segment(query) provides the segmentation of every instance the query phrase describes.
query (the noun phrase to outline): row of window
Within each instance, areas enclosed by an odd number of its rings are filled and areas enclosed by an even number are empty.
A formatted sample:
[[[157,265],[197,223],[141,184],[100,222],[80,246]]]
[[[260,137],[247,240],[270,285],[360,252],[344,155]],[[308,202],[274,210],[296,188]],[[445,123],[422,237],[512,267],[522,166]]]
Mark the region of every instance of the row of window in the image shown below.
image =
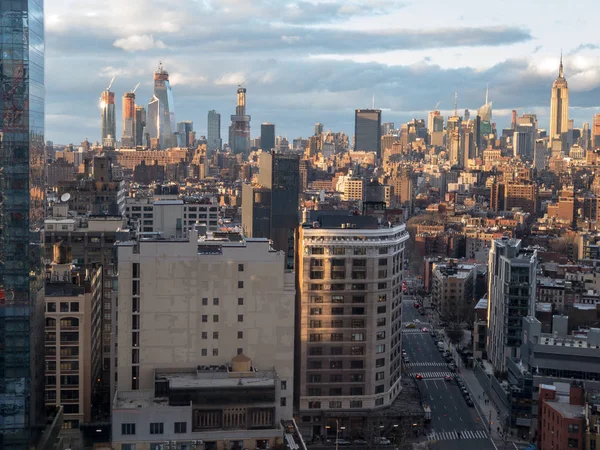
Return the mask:
[[[347,310],[343,307],[331,307],[329,310],[329,314],[327,314],[327,309],[325,309],[325,315],[365,315],[365,307],[352,307]],[[309,314],[313,316],[324,315],[324,308],[320,307],[314,307],[309,309]],[[377,314],[385,314],[387,311],[386,305],[382,305],[377,307]],[[379,297],[383,298],[385,302],[385,295]]]
[[[238,314],[237,316],[237,320],[238,322],[242,322],[244,321],[244,317],[243,314]],[[213,315],[213,322],[219,322],[219,316],[220,315],[217,314]],[[208,315],[202,315],[202,322],[207,323],[208,321]]]
[[[357,382],[364,382],[364,374],[351,374],[348,378],[348,376],[345,377],[341,374],[330,374],[328,378],[328,383],[341,383],[345,380],[352,383]],[[308,383],[323,383],[324,376],[320,374],[312,374],[308,376]],[[385,380],[385,371],[376,372],[376,381]]]
[[[363,387],[351,387],[347,389],[339,388],[329,388],[326,394],[324,389],[316,387],[311,387],[307,389],[307,395],[312,397],[325,396],[343,396],[341,395],[360,396],[364,393]],[[380,384],[375,387],[375,393],[378,394],[385,392],[385,384]]]
[[[346,255],[347,247],[334,247],[329,250],[332,255],[338,255],[336,256]],[[325,247],[320,247],[314,246],[316,247],[311,247],[311,255],[325,255]],[[357,255],[367,255],[366,247],[358,247],[354,248],[352,254]],[[388,254],[388,247],[379,247],[379,254],[382,255]]]
[[[328,285],[311,283],[309,286],[309,290],[314,291],[344,291],[348,290],[357,291],[367,291],[367,285],[362,283],[358,284],[351,284],[348,289],[345,284],[335,284]],[[388,288],[388,282],[377,282],[377,290],[383,290]]]
[[[244,298],[239,297],[237,300],[238,307],[239,306],[243,306],[244,304]],[[220,301],[219,298],[214,298],[212,299],[212,303],[214,306],[218,306]],[[208,304],[208,298],[202,298],[202,304],[203,306],[207,306]]]
[[[79,312],[79,302],[60,302],[59,305],[60,312]],[[46,312],[57,313],[57,306],[56,302],[46,302]]]
[[[332,295],[328,303],[339,304],[345,303],[345,295]],[[323,296],[312,295],[309,299],[310,303],[317,304],[323,304],[324,302]],[[353,295],[351,299],[351,303],[366,303],[365,295]],[[377,296],[377,303],[387,302],[387,294],[381,294]]]
[[[204,348],[202,348],[201,351],[201,355],[204,356],[208,356],[208,349]],[[219,354],[218,348],[214,348],[216,349],[212,349],[212,356],[218,356]],[[237,348],[237,353],[238,355],[243,353],[243,348]]]
[[[121,426],[121,435],[136,435],[136,423],[122,423]],[[157,434],[164,434],[164,423],[160,422],[149,423],[150,434],[156,435]],[[176,434],[182,434],[187,432],[187,422],[174,422],[173,432]]]

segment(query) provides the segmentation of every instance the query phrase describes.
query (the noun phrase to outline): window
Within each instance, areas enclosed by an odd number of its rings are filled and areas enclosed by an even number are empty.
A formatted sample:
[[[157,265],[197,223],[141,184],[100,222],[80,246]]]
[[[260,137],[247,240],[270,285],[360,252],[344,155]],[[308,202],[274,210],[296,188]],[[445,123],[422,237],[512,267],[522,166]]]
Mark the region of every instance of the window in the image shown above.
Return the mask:
[[[213,349],[213,356],[218,356],[218,349]]]
[[[331,336],[331,341],[343,341],[343,333],[332,333]]]
[[[71,312],[79,312],[79,303],[77,302],[71,302],[70,304],[70,308]]]
[[[579,431],[579,425],[577,424],[569,424],[568,427],[568,432],[571,433],[578,433]]]
[[[309,313],[311,315],[322,315],[322,308],[310,308]]]
[[[219,315],[213,315],[213,322],[219,322]]]
[[[362,248],[354,248],[354,255],[366,255],[366,248],[364,247],[360,247]]]
[[[311,253],[314,255],[324,255],[324,247],[313,247]]]
[[[352,315],[364,315],[365,313],[365,308],[363,307],[353,307],[352,310]]]
[[[208,316],[206,315],[202,315],[202,322],[206,323],[207,321],[208,323]]]
[[[287,388],[287,382],[286,380],[282,380],[281,382],[281,386],[280,389],[282,390],[286,390]]]
[[[54,302],[49,302],[47,305],[47,311],[50,312],[56,312],[56,303]]]
[[[207,332],[202,332],[202,339],[207,339]]]
[[[321,296],[311,296],[310,302],[313,303],[323,303],[323,297]]]
[[[322,340],[322,335],[320,334],[310,334],[309,339],[310,342],[321,342]]]
[[[364,341],[365,339],[365,334],[363,333],[352,333],[351,336],[351,341]]]
[[[381,385],[377,385],[375,389],[375,393],[377,394],[385,392],[384,391],[384,387],[385,387],[382,383]]]
[[[61,302],[60,305],[60,312],[69,312],[69,303],[67,302]]]
[[[312,370],[317,370],[322,369],[322,362],[320,361],[309,361],[309,369]],[[48,384],[47,382],[46,384]]]
[[[219,339],[219,332],[213,332],[213,339]]]
[[[285,397],[281,397],[280,400],[280,406],[286,406],[287,402],[287,399]]]
[[[385,376],[385,372],[383,371],[376,373],[376,378],[375,376],[376,381],[384,380]]]
[[[310,267],[323,267],[324,263],[324,261],[323,259],[319,259],[311,258],[310,263]]]
[[[378,298],[378,302],[385,302],[387,301],[387,297],[384,293],[383,295],[379,295]]]
[[[219,298],[213,298],[213,305],[217,306],[218,304],[219,306]]]
[[[568,438],[568,447],[571,448],[578,448],[578,439]]]
[[[343,247],[336,247],[332,249],[332,254],[335,255],[345,255],[345,248]]]
[[[350,395],[363,395],[363,388],[361,387],[351,387],[350,390]]]
[[[329,381],[333,383],[337,383],[342,382],[342,375],[340,374],[333,374],[328,378],[330,378]]]
[[[385,351],[385,344],[381,344],[376,346],[376,353],[379,354],[384,353]]]
[[[321,388],[308,388],[307,392],[308,394],[308,396],[321,396],[322,393]]]
[[[364,362],[361,360],[351,360],[350,363],[350,368],[353,369],[362,369],[364,366]]]
[[[330,289],[332,291],[342,291],[345,289],[345,285],[343,284],[331,284]]]
[[[238,339],[243,339],[243,331],[238,331],[237,335]]]
[[[385,366],[385,358],[380,358],[376,359],[376,367],[381,367]]]
[[[202,298],[202,304],[203,306],[207,306],[208,302],[208,298]]]
[[[242,298],[238,298],[238,306],[240,306],[244,305],[244,299]]]
[[[309,323],[309,328],[321,328],[322,324],[321,320],[310,320]]]
[[[365,321],[362,319],[353,319],[351,322],[352,329],[353,328],[364,328],[365,326]]]
[[[388,254],[388,248],[386,248],[388,247],[384,248],[383,247],[379,249],[379,254],[382,255]]]
[[[376,338],[377,340],[381,340],[385,339],[386,335],[385,331],[378,331],[376,334]]]
[[[352,374],[350,377],[350,381],[353,382],[363,382],[364,380],[364,376],[361,374]]]
[[[150,423],[150,434],[163,434],[164,432],[164,424],[162,423]]]
[[[334,315],[343,315],[344,313],[344,308],[342,307],[335,307],[331,308],[331,314]]]
[[[365,303],[365,296],[361,295],[354,295],[352,298],[352,303]]]
[[[362,401],[358,400],[351,400],[350,403],[350,408],[362,408]]]
[[[342,361],[336,360],[332,361],[330,361],[330,369],[342,369]]]
[[[244,321],[243,314],[242,316],[241,314],[237,316],[237,320],[238,322],[242,322]]]
[[[135,435],[136,433],[136,424],[134,423],[123,423],[122,426],[122,435]]]
[[[377,313],[380,314],[386,313],[386,307],[385,305],[383,306],[379,306],[377,309]]]
[[[343,354],[343,348],[341,347],[331,347],[330,352],[331,356],[332,355],[338,356]]]
[[[341,409],[342,407],[342,401],[330,401],[329,404],[329,408],[332,409]]]
[[[342,394],[342,389],[340,388],[331,388],[330,387],[328,396],[341,396]]]
[[[238,272],[243,272],[244,270],[244,264],[238,264]]]
[[[331,328],[343,328],[344,324],[344,322],[345,321],[337,319],[339,320],[332,320],[331,323]]]
[[[384,404],[384,400],[383,398],[379,398],[375,400],[375,405],[378,406],[382,405]]]
[[[322,376],[317,374],[315,375],[310,375],[309,378],[309,383],[320,383],[322,379],[321,377]]]
[[[309,410],[310,409],[321,409],[321,402],[319,401],[312,401],[308,403]]]
[[[378,318],[377,321],[377,327],[385,326],[386,324],[386,319],[385,317],[383,318]]]
[[[207,349],[205,348],[204,347],[201,351],[201,355],[203,356],[207,356]]]
[[[380,258],[379,261],[379,266],[387,266],[388,262],[388,259],[386,258]]]
[[[237,348],[237,354],[239,355],[243,353],[243,348]]]
[[[352,346],[351,349],[351,355],[357,356],[364,355],[364,347],[360,346]]]
[[[344,303],[344,296],[340,295],[332,295],[331,300],[332,303]]]

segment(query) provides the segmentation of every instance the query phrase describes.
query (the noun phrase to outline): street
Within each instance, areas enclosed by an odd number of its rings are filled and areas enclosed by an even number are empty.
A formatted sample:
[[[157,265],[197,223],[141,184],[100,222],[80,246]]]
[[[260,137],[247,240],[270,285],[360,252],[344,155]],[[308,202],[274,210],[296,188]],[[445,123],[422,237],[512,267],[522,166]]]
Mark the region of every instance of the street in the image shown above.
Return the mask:
[[[402,309],[403,335],[403,347],[410,362],[405,365],[406,376],[414,377],[418,374],[422,375],[423,379],[417,381],[421,390],[423,402],[431,408],[431,422],[427,434],[427,440],[431,442],[432,448],[441,449],[469,449],[488,450],[495,449],[495,445],[491,441],[485,426],[475,408],[468,406],[461,392],[459,387],[437,347],[436,342],[429,333],[421,331],[422,327],[430,328],[427,317],[420,315],[411,296],[405,296]],[[416,328],[406,328],[406,323],[416,323]],[[449,375],[453,377],[449,382],[444,378]]]

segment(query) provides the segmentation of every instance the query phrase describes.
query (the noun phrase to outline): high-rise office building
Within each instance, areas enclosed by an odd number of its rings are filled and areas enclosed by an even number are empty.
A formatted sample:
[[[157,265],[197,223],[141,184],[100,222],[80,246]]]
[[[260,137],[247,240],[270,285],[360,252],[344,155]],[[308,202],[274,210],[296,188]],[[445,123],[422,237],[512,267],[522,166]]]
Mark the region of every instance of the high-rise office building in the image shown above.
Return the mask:
[[[501,239],[492,241],[492,246],[489,254],[488,307],[488,343],[487,347],[488,359],[493,365],[495,369],[501,372],[506,371],[506,358],[519,358],[522,339],[522,318],[528,316],[534,316],[535,312],[536,288],[537,252],[521,250],[521,241],[504,237]]]
[[[592,149],[595,149],[600,148],[600,113],[595,115],[594,115],[593,119],[592,134],[591,141],[592,139]]]
[[[336,426],[345,428],[346,435],[352,436],[368,426],[368,418],[376,409],[378,420],[386,421],[386,415],[401,390],[401,362],[402,334],[400,325],[401,293],[397,287],[401,284],[404,272],[405,246],[409,236],[404,225],[379,225],[375,216],[331,215],[324,212],[299,228],[299,242],[298,265],[296,269],[299,305],[296,338],[298,359],[296,365],[296,387],[299,397],[299,413],[302,417],[301,428],[302,435],[317,438],[323,435],[335,438]]]
[[[477,114],[480,118],[480,131],[483,136],[487,136],[492,133],[492,102],[489,101],[489,89],[486,88],[486,95],[485,104],[478,109]]]
[[[148,131],[150,139],[157,139],[160,149],[172,148],[177,146],[175,112],[172,92],[169,80],[169,74],[163,67],[161,63],[154,75],[154,94],[148,106],[147,118],[148,126]]]
[[[7,450],[24,450],[34,448],[45,423],[44,412],[44,278],[42,258],[42,237],[45,197],[44,168],[45,159],[44,132],[44,21],[43,2],[38,0],[14,2],[0,1],[0,52],[1,56],[0,77],[5,88],[0,105],[0,115],[3,119],[0,128],[0,269],[0,448]]]
[[[122,116],[122,130],[121,147],[126,148],[131,148],[135,146],[136,128],[136,117],[135,94],[134,92],[128,92],[123,95]]]
[[[394,123],[390,122],[387,122],[382,124],[382,136],[391,135],[392,135],[395,129],[395,127]]]
[[[378,159],[381,158],[381,110],[371,109],[355,110],[355,142],[354,151],[360,151],[375,152]]]
[[[243,86],[238,86],[237,93],[237,98],[236,113],[231,116],[231,124],[229,128],[229,144],[234,154],[242,153],[243,154],[247,154],[250,149],[250,126],[251,116],[246,114],[246,90]]]
[[[135,130],[135,146],[144,146],[144,132],[146,128],[146,108],[141,105],[135,105],[135,122],[134,126]]]
[[[190,140],[191,133],[193,132],[193,121],[185,121],[177,123],[177,146],[183,148],[187,148],[192,146],[194,144]]]
[[[314,135],[316,136],[320,136],[324,131],[324,125],[321,123],[316,123],[314,127]]]
[[[107,89],[102,92],[100,98],[101,120],[101,134],[102,142],[109,138],[116,139],[116,117],[115,94]]]
[[[221,129],[221,115],[214,110],[210,110],[208,113],[207,128],[207,151],[209,155],[222,148]]]
[[[453,166],[461,163],[464,161],[461,157],[460,139],[461,133],[462,121],[459,116],[453,116],[448,119],[447,124],[447,135],[446,139],[447,155],[448,160]]]
[[[550,125],[550,144],[551,146],[553,141],[565,141],[569,129],[568,106],[568,85],[563,72],[563,68],[562,55],[561,55],[558,78],[553,82],[551,96]]]
[[[264,151],[270,151],[275,149],[275,125],[270,123],[262,123],[261,126],[261,149]]]

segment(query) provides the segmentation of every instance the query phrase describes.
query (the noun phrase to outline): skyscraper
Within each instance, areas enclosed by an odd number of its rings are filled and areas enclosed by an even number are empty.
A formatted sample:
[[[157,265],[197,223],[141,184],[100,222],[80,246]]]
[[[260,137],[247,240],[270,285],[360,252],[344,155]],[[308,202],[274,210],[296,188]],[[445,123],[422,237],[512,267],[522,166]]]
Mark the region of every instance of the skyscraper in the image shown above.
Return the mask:
[[[177,146],[184,148],[191,147],[193,144],[193,142],[190,142],[190,135],[193,131],[193,121],[185,121],[177,123]]]
[[[480,118],[480,131],[483,136],[487,136],[492,133],[492,126],[491,122],[492,118],[492,102],[489,101],[489,90],[490,89],[486,88],[486,93],[485,104],[479,108],[477,114]]]
[[[109,136],[116,140],[116,121],[115,98],[115,94],[107,88],[101,94],[100,100],[101,118],[101,124],[102,130],[101,129],[102,144]]]
[[[135,131],[135,146],[144,146],[144,132],[146,125],[146,110],[144,106],[140,105],[135,105],[135,123],[134,127]]]
[[[229,144],[234,154],[242,153],[247,154],[250,148],[250,123],[251,117],[246,114],[246,89],[239,85],[237,91],[237,100],[236,113],[231,116],[231,125],[229,129]]]
[[[383,136],[388,135],[392,135],[395,129],[395,127],[394,123],[390,122],[385,122],[387,123],[383,123],[381,128],[382,130],[382,134]]]
[[[453,166],[463,162],[465,158],[461,158],[460,140],[462,121],[459,116],[453,116],[448,119],[447,126],[447,135],[446,139],[447,155],[449,161]]]
[[[172,92],[169,80],[169,75],[160,62],[157,70],[154,74],[154,94],[148,106],[148,131],[151,139],[158,139],[159,145],[161,149],[170,148],[177,146],[175,112]]]
[[[381,158],[381,110],[371,109],[359,110],[361,109],[355,111],[355,142],[354,151],[360,151],[375,152],[378,159]]]
[[[123,128],[121,142],[121,147],[126,148],[131,148],[135,146],[136,129],[135,128],[136,109],[135,102],[135,92],[126,92],[123,97],[122,114]]]
[[[262,123],[261,126],[261,149],[264,151],[270,151],[275,149],[275,125],[270,123]]]
[[[564,141],[569,128],[568,109],[568,85],[563,73],[563,68],[562,55],[561,55],[558,78],[554,82],[552,87],[551,96],[550,127],[550,145],[552,145],[552,141]]]
[[[600,114],[596,114],[593,118],[592,135],[591,142],[592,140],[592,149],[595,149],[600,148]]]
[[[214,110],[208,111],[207,132],[207,151],[209,155],[222,148],[221,129],[221,115]]]
[[[44,25],[43,1],[39,0],[14,2],[0,1],[0,78],[5,88],[0,105],[0,216],[0,447],[6,450],[22,450],[34,448],[44,424],[44,274],[42,260],[43,241],[40,231],[43,227],[45,196],[44,169]]]
[[[323,133],[324,129],[324,127],[322,123],[316,123],[314,127],[314,134],[315,136],[319,136]]]

